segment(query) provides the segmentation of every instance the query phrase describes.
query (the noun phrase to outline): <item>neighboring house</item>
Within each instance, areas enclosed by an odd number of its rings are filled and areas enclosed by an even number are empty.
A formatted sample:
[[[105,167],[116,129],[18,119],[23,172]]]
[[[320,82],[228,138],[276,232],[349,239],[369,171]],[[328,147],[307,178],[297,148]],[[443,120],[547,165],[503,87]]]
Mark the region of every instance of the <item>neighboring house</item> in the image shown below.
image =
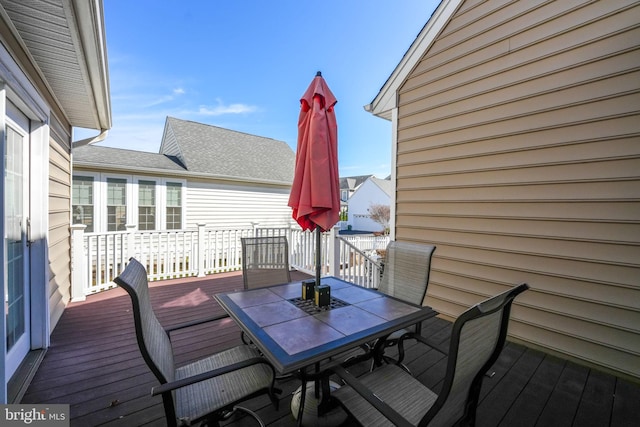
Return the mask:
[[[340,194],[341,214],[341,218],[345,218],[348,217],[348,200],[358,187],[372,175],[360,175],[362,176],[340,177]],[[347,227],[346,222],[342,221],[340,226]]]
[[[359,176],[344,177],[340,178],[340,196],[341,202],[347,202],[349,199],[360,185],[373,175],[363,175]]]
[[[0,138],[4,159],[2,163],[2,209],[3,219],[0,223],[5,242],[0,248],[4,295],[3,313],[0,317],[0,403],[14,402],[24,391],[23,386],[40,362],[49,343],[50,335],[70,299],[71,263],[70,207],[71,203],[71,147],[88,141],[72,142],[72,127],[96,129],[102,138],[111,125],[111,114],[102,1],[50,0],[0,0]]]
[[[256,224],[262,227],[287,226],[291,224],[291,210],[287,205],[294,171],[295,155],[292,149],[284,142],[204,124],[167,117],[159,154],[153,153],[96,146],[85,146],[73,151],[73,224],[86,224],[86,232],[98,232],[124,230],[126,225],[135,225],[138,230],[192,229],[204,223],[207,228],[246,228]]]
[[[392,215],[392,236],[398,240],[423,242],[437,245],[426,303],[447,317],[456,317],[469,305],[523,281],[532,287],[515,302],[509,329],[510,338],[636,379],[640,378],[640,31],[640,2],[628,0],[612,1],[499,1],[443,0],[371,104],[365,107],[371,113],[394,122],[392,180],[396,189]]]
[[[352,230],[378,232],[383,232],[383,226],[370,218],[369,209],[373,204],[390,206],[393,191],[390,179],[381,179],[371,176],[358,187],[348,201],[348,225],[350,225]]]

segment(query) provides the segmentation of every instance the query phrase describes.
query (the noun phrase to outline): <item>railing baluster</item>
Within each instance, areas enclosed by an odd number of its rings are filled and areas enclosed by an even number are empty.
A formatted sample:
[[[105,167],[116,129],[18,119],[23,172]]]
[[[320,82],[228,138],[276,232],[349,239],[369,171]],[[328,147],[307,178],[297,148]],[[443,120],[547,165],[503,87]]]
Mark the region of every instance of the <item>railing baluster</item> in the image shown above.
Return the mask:
[[[240,238],[246,236],[274,236],[283,235],[288,236],[290,261],[292,267],[309,274],[315,274],[315,232],[304,232],[298,227],[268,228],[256,228],[255,223],[253,228],[231,229],[204,229],[204,236],[200,242],[199,230],[138,231],[134,230],[100,233],[83,233],[84,259],[86,263],[84,293],[90,294],[114,287],[113,278],[120,273],[130,256],[135,256],[146,266],[150,280],[241,270],[241,253]],[[389,240],[388,236],[337,236],[333,233],[323,233],[320,257],[322,274],[337,274],[340,278],[365,287],[378,287],[380,266],[373,251],[385,248]],[[329,239],[334,239],[337,253],[330,253],[331,247]],[[205,258],[199,262],[199,257]]]

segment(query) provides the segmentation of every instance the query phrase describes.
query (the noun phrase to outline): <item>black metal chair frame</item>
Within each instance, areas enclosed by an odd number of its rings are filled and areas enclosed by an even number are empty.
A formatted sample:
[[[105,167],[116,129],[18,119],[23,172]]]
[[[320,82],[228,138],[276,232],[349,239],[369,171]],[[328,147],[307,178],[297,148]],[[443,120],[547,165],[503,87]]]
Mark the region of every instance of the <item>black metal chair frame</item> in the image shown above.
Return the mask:
[[[529,288],[527,284],[522,284],[475,305],[460,315],[453,325],[447,366],[442,389],[433,403],[419,421],[418,426],[426,426],[434,419],[447,404],[456,380],[458,355],[462,332],[465,325],[469,322],[501,311],[498,334],[492,350],[486,360],[474,374],[466,396],[463,414],[453,420],[445,420],[443,425],[475,425],[476,411],[481,387],[484,375],[498,358],[506,340],[507,330],[510,314],[511,305],[515,297]],[[337,366],[332,369],[351,389],[355,391],[381,414],[392,423],[397,426],[415,426],[408,421],[395,409],[384,401],[342,366]],[[414,338],[428,346],[430,342],[417,334]],[[351,412],[349,407],[340,401],[339,392],[334,393],[347,412]],[[408,378],[413,379],[409,374],[397,368],[397,375],[404,375]],[[364,375],[375,375],[382,371],[377,370]],[[428,390],[425,385],[420,386]]]
[[[393,241],[388,244],[379,291],[399,298],[408,303],[418,306],[422,306],[428,288],[432,257],[436,247],[432,245]],[[404,349],[399,346],[399,355],[397,360],[385,355],[384,350],[401,344],[405,340],[421,334],[421,324],[413,325],[413,331],[407,329],[395,332],[370,345],[370,349],[375,349],[371,369],[379,365],[384,361],[388,363],[396,363],[408,372],[408,368],[402,363],[404,356]],[[406,273],[390,262],[391,256],[394,260],[396,256],[403,256],[403,252],[410,253],[420,253],[419,257],[424,259],[424,264],[412,265],[411,274],[420,276],[416,283],[412,284],[416,294],[411,297],[408,294],[404,295],[393,292],[391,280],[390,276],[396,274],[401,276]],[[398,285],[403,287],[407,283]]]
[[[128,293],[132,301],[136,338],[142,357],[161,385],[151,389],[151,396],[161,395],[168,425],[173,426],[178,425],[178,421],[188,424],[205,420],[215,425],[221,420],[227,418],[237,409],[243,410],[255,418],[262,425],[262,421],[250,410],[237,406],[239,402],[264,394],[268,394],[274,407],[278,408],[278,400],[274,393],[279,392],[274,386],[275,380],[275,371],[272,365],[256,351],[242,360],[180,379],[174,380],[168,376],[174,374],[176,368],[173,364],[173,356],[170,344],[172,332],[193,326],[228,318],[226,314],[188,322],[165,328],[161,326],[151,306],[148,296],[148,282],[146,268],[135,259],[131,258],[126,268],[114,281]],[[176,409],[175,390],[245,369],[250,369],[258,365],[266,366],[270,373],[271,378],[270,385],[246,394],[233,402],[222,406],[213,412],[196,419],[181,420],[177,418]],[[170,355],[155,351],[152,347],[155,339],[164,343],[168,342]],[[155,331],[157,336],[150,337],[144,330]],[[142,316],[142,310],[150,310],[146,316]]]

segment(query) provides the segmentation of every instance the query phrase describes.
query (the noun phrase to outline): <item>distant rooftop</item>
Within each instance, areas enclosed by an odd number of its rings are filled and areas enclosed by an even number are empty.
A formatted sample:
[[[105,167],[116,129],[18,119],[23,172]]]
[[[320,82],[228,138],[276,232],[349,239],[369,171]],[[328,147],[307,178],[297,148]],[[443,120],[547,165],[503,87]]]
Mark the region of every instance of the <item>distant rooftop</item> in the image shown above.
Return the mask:
[[[341,177],[340,180],[340,189],[345,189],[354,190],[365,181],[373,175],[361,175],[357,176]]]
[[[159,153],[153,153],[92,145],[73,149],[73,163],[79,166],[127,170],[145,171],[151,173],[175,173],[193,176],[271,183],[290,185],[293,179],[295,160],[295,153],[285,142],[190,121],[167,117],[165,128]]]

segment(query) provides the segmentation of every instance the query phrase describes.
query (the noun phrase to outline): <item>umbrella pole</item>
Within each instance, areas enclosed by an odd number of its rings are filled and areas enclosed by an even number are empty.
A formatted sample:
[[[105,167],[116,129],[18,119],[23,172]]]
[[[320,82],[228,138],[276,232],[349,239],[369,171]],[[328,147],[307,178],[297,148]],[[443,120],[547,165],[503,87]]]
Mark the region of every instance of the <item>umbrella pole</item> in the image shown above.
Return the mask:
[[[318,225],[316,225],[316,281],[316,286],[320,286],[321,268],[321,227]]]

